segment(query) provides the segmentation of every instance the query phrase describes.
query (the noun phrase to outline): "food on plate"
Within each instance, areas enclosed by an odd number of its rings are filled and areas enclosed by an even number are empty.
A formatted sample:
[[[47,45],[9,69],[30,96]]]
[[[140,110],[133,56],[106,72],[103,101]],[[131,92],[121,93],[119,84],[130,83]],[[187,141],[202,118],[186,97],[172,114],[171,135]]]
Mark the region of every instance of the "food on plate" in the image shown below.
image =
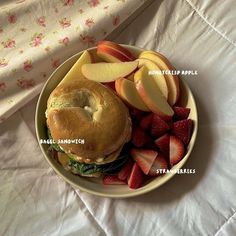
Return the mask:
[[[139,94],[137,90],[134,82],[129,80],[125,78],[121,78],[115,81],[115,87],[116,91],[120,97],[130,105],[142,111],[150,111],[150,110],[145,104]]]
[[[83,79],[85,78],[82,73],[81,70],[82,65],[85,64],[89,63],[93,63],[93,57],[91,53],[89,51],[85,50],[78,60],[76,62],[71,68],[69,71],[60,83],[61,84],[69,82],[77,81],[79,79]]]
[[[143,51],[139,56],[140,59],[147,59],[153,62],[163,71],[168,72],[166,73],[164,73],[164,78],[165,77],[169,93],[168,94],[168,101],[170,105],[173,105],[178,101],[180,88],[179,87],[179,80],[178,76],[173,73],[168,73],[169,72],[174,71],[175,69],[171,64],[168,59],[161,54],[156,52],[150,51]]]
[[[53,139],[56,143],[60,140],[70,140],[70,143],[61,143],[60,148],[73,162],[86,164],[94,164],[99,165],[109,163],[115,161],[119,155],[125,143],[129,142],[131,135],[131,120],[128,110],[124,104],[112,91],[101,84],[90,80],[79,80],[75,82],[63,84],[55,88],[48,99],[47,108],[47,125]],[[84,140],[84,142],[80,144],[73,143],[73,140],[80,140]]]
[[[148,72],[144,72],[143,74],[142,72],[142,76],[136,83],[136,88],[139,94],[142,98],[144,102],[151,111],[161,116],[171,116],[174,114],[173,110],[169,104],[168,103],[166,99],[161,92],[160,88],[158,86],[152,77],[146,77],[146,76]],[[140,68],[145,71],[147,71],[148,70],[144,67]]]
[[[161,72],[161,70],[155,63],[148,59],[142,58],[137,59],[138,63],[138,67],[141,68],[141,69],[137,71],[134,76],[134,81],[137,82],[143,77],[145,77],[149,79],[151,79],[156,83],[160,90],[163,96],[167,99],[168,97],[168,89],[165,77],[164,76]],[[141,67],[146,67],[146,69],[142,69],[143,68]]]
[[[102,41],[98,43],[96,54],[85,51],[73,66],[58,86],[53,91],[48,99],[46,115],[47,119],[48,137],[54,140],[49,149],[52,157],[56,159],[66,169],[75,174],[86,177],[102,177],[102,185],[128,185],[130,189],[136,189],[142,187],[148,179],[155,178],[164,174],[183,159],[188,149],[188,145],[191,139],[194,123],[189,117],[191,112],[190,108],[175,105],[178,101],[180,92],[179,77],[159,73],[163,70],[172,70],[174,66],[162,55],[152,51],[143,51],[136,60],[132,52],[122,46],[110,41]],[[85,140],[79,143],[61,143],[60,140],[79,140]],[[158,74],[150,74],[151,70]]]
[[[97,55],[107,62],[119,62],[132,61],[136,59],[134,56],[130,51],[118,44],[114,43],[110,41],[101,41],[98,43],[97,50]]]
[[[127,62],[107,63],[103,62],[99,63],[95,63],[85,64],[83,65],[81,70],[84,77],[90,80],[91,80],[104,83],[105,82],[110,82],[114,81],[119,78],[128,76],[129,75],[136,69],[138,65],[138,61],[130,61],[132,62]]]

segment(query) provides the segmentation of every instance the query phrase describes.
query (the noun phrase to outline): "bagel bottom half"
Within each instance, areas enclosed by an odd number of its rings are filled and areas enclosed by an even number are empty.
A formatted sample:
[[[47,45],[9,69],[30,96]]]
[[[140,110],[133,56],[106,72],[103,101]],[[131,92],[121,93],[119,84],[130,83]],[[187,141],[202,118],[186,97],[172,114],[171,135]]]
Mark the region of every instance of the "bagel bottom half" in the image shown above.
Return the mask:
[[[57,142],[65,153],[71,158],[81,163],[87,163],[104,164],[114,161],[119,155],[125,143],[129,141],[131,136],[131,120],[128,109],[117,95],[110,89],[99,83],[88,80],[79,80],[72,83],[62,84],[55,88],[49,97],[47,104],[47,109],[46,113],[47,119],[47,125],[51,133],[52,138]],[[76,143],[72,143],[76,140],[81,140],[84,142]],[[63,143],[62,141],[71,140],[71,143]]]

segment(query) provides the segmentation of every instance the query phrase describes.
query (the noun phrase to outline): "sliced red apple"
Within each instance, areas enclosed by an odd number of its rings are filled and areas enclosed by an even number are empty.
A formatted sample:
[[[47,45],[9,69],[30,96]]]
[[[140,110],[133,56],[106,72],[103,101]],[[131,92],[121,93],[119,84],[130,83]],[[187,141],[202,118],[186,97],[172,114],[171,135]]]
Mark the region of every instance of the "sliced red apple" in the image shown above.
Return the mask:
[[[174,112],[170,105],[168,103],[165,97],[164,97],[155,81],[152,77],[148,77],[142,76],[136,83],[136,88],[139,94],[148,108],[153,112],[157,114],[162,117],[169,117],[173,116]]]
[[[82,74],[81,69],[82,65],[93,62],[93,58],[90,52],[86,50],[85,50],[78,60],[76,62],[71,68],[60,83],[61,84],[62,84],[75,81],[82,79],[85,79],[84,75]]]
[[[138,67],[140,68],[144,66],[148,69],[147,70],[145,77],[152,77],[158,86],[160,90],[166,99],[168,98],[168,89],[165,77],[164,76],[161,72],[161,69],[153,62],[148,59],[139,58],[137,60],[139,63]],[[142,70],[138,70],[135,74],[134,79],[136,83],[143,75],[144,71]]]
[[[132,73],[137,67],[139,62],[135,61],[131,61],[133,62],[128,62],[108,63],[104,63],[84,64],[82,67],[82,72],[84,76],[88,79],[98,82],[111,82],[121,77],[125,77]]]
[[[114,52],[115,51],[120,54],[115,54],[119,57],[116,59],[123,61],[132,61],[136,59],[132,53],[127,49],[120,45],[110,41],[100,41],[98,44],[98,50],[100,49],[106,54],[110,52]],[[121,54],[124,57],[120,57]],[[114,62],[112,61],[107,61],[110,62]],[[105,48],[105,53],[104,51]],[[124,60],[121,59],[123,58]]]
[[[121,98],[126,101],[129,105],[143,111],[150,111],[150,109],[146,106],[136,89],[135,84],[135,83],[129,80],[124,78],[121,78],[115,81],[115,85],[116,91]]]
[[[153,51],[143,51],[139,56],[139,58],[148,59],[152,61],[157,64],[160,68],[162,70],[166,71],[170,71],[175,70],[175,69],[168,60],[168,59],[161,54]],[[179,79],[177,75],[167,74],[165,74],[166,81],[169,93],[168,94],[168,101],[170,105],[174,105],[177,101],[179,97]]]

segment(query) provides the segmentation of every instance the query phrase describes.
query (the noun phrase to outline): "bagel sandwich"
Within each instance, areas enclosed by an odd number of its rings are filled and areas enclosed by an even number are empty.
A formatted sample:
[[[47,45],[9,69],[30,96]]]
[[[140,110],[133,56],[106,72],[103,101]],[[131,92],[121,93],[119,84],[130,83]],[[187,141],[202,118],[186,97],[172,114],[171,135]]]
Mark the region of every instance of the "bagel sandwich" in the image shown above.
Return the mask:
[[[125,144],[130,141],[132,127],[131,120],[128,109],[118,96],[110,89],[100,83],[89,80],[79,80],[74,82],[62,84],[56,87],[50,95],[47,102],[46,119],[49,137],[56,142],[52,146],[57,151],[65,154],[61,155],[64,159],[68,159],[68,163],[67,168],[74,170],[71,172],[85,176],[98,177],[104,168],[102,167],[108,167],[116,162]],[[90,172],[82,171],[90,166]],[[82,142],[79,143],[75,141],[81,140]]]

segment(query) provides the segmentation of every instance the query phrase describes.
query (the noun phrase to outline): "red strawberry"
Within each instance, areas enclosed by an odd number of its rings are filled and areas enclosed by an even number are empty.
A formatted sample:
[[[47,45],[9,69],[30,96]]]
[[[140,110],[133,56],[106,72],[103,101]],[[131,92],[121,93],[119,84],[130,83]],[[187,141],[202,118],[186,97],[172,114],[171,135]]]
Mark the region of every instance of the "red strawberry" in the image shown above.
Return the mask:
[[[129,176],[131,172],[134,162],[132,158],[130,158],[127,162],[122,168],[119,172],[118,174],[118,178],[121,180],[126,180]]]
[[[183,120],[188,118],[190,112],[190,108],[187,108],[175,106],[176,107],[173,107],[175,114],[175,118],[178,120]]]
[[[141,128],[137,127],[133,127],[132,138],[132,143],[137,147],[141,147],[145,145],[145,144],[149,144],[153,141],[152,140]]]
[[[157,115],[155,114],[154,113],[153,118],[152,124],[151,131],[152,136],[156,137],[156,138],[166,133],[169,129],[170,128],[168,124]]]
[[[116,176],[112,175],[105,175],[103,178],[103,184],[106,185],[121,185],[126,184],[126,181],[120,179]]]
[[[140,127],[144,130],[149,130],[151,128],[153,116],[153,113],[150,114],[142,118],[140,123]]]
[[[133,189],[136,189],[142,186],[145,178],[145,176],[140,168],[137,163],[134,163],[131,173],[128,179],[128,186]]]
[[[156,151],[145,149],[131,149],[131,155],[135,161],[137,163],[144,173],[144,174],[148,174],[149,171],[154,161],[158,154]]]
[[[180,139],[183,143],[187,145],[189,143],[191,136],[193,123],[191,119],[187,119],[183,120],[174,122],[172,129],[173,134]]]
[[[166,134],[162,136],[155,140],[155,143],[156,145],[159,149],[165,156],[167,159],[168,161],[169,159],[169,143],[170,139],[169,134]]]
[[[181,140],[174,136],[170,136],[170,162],[171,166],[172,166],[176,164],[184,157],[185,151],[184,145]]]
[[[163,174],[164,174],[163,170],[167,170],[168,169],[168,165],[166,160],[162,154],[158,154],[158,155],[155,160],[148,173],[149,176],[157,176]]]
[[[139,121],[140,121],[145,113],[142,111],[138,109],[132,107],[131,109],[130,107],[130,114],[132,118],[133,119]]]

